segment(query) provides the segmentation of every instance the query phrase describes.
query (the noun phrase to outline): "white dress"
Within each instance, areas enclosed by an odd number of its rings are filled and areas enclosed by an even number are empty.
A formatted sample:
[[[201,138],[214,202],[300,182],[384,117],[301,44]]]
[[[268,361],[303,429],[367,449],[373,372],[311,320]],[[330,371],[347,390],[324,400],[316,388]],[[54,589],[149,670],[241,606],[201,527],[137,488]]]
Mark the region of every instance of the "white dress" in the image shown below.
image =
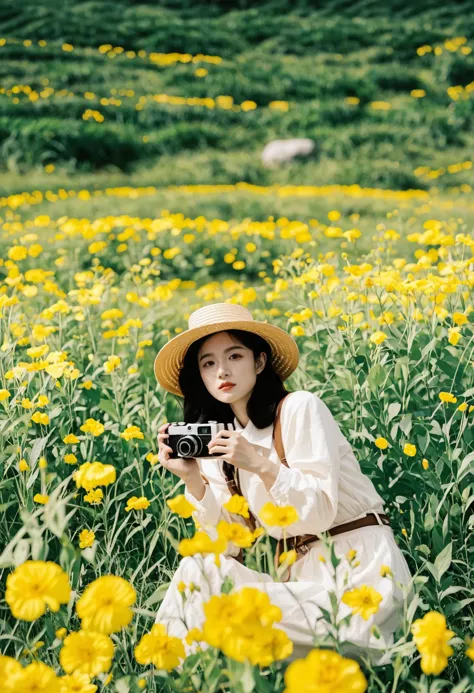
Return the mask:
[[[360,614],[353,614],[349,625],[341,628],[339,636],[345,643],[340,651],[348,656],[363,654],[374,664],[384,664],[392,660],[382,649],[394,644],[394,632],[401,621],[404,595],[396,583],[409,587],[408,601],[412,595],[412,575],[390,527],[380,524],[356,529],[330,537],[337,557],[341,559],[335,584],[329,553],[321,539],[309,544],[309,551],[291,565],[289,582],[276,582],[269,574],[257,572],[235,561],[240,549],[231,543],[221,558],[221,567],[216,567],[214,554],[191,556],[182,558],[157,613],[156,622],[166,623],[168,634],[183,638],[192,627],[201,627],[204,620],[203,605],[213,594],[219,595],[223,579],[229,574],[235,582],[234,591],[246,586],[256,587],[268,593],[271,602],[281,608],[283,619],[273,625],[286,631],[295,648],[287,661],[306,655],[317,644],[331,645],[323,640],[329,629],[318,606],[331,611],[328,591],[337,591],[339,604],[338,621],[353,610],[339,600],[344,591],[364,585],[371,586],[383,596],[377,612],[364,621]],[[362,473],[351,447],[325,403],[314,393],[298,390],[285,397],[280,414],[282,438],[288,467],[281,464],[272,440],[273,424],[259,430],[250,420],[244,429],[234,418],[234,427],[266,457],[279,466],[278,476],[269,492],[257,474],[239,469],[240,488],[256,517],[262,506],[269,501],[279,505],[293,505],[298,512],[299,520],[285,529],[287,537],[308,533],[319,534],[331,528],[365,516],[367,512],[384,513],[383,501],[369,478]],[[212,539],[217,537],[216,525],[221,519],[246,525],[242,516],[228,512],[222,506],[231,496],[222,472],[222,462],[214,458],[199,458],[198,463],[208,482],[204,496],[199,502],[186,488],[184,495],[197,509],[193,514]],[[187,586],[191,581],[200,586],[200,591],[186,592],[186,602],[176,587],[182,580]],[[259,521],[268,534],[277,539],[282,537],[282,529]],[[351,569],[345,556],[353,548],[360,565]],[[394,579],[380,576],[381,565],[390,566]],[[383,638],[377,639],[370,630],[376,625]],[[349,582],[343,586],[345,572],[349,570]],[[318,558],[321,554],[326,558],[327,565]],[[194,650],[185,644],[187,654]]]

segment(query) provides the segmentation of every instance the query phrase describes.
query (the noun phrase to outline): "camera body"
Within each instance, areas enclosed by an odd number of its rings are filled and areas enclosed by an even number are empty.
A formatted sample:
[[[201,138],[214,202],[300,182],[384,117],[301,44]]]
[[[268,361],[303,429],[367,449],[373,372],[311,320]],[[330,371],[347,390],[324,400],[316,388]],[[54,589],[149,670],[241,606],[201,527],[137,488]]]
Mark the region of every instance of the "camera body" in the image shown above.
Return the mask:
[[[233,423],[219,423],[216,421],[209,421],[206,423],[197,423],[171,422],[167,429],[168,439],[167,444],[171,447],[173,452],[170,452],[170,458],[206,458],[219,457],[224,453],[218,452],[210,454],[207,446],[217,433],[222,430],[234,430]]]

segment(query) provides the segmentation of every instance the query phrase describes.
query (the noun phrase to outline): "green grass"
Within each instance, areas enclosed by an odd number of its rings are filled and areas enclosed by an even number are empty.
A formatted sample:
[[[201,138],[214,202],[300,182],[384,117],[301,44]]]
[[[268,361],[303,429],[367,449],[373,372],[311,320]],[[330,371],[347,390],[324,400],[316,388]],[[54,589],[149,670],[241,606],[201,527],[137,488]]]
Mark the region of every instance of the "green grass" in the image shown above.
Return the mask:
[[[339,183],[399,189],[439,187],[444,188],[470,183],[471,170],[441,176],[435,180],[413,174],[417,166],[444,167],[467,160],[474,144],[472,125],[474,96],[454,101],[447,93],[448,86],[465,86],[474,80],[474,53],[463,55],[445,50],[441,56],[417,55],[418,46],[442,44],[447,37],[464,36],[469,47],[474,33],[464,18],[470,2],[444,9],[431,2],[418,9],[393,2],[383,14],[375,3],[326,2],[316,10],[301,2],[289,7],[282,2],[252,4],[242,3],[230,12],[225,5],[180,4],[140,5],[125,3],[78,3],[67,6],[50,2],[47,6],[28,3],[0,10],[0,35],[8,40],[0,49],[0,86],[6,91],[17,85],[28,85],[39,93],[47,86],[56,92],[33,102],[23,93],[16,104],[9,95],[0,94],[0,187],[10,193],[9,176],[17,174],[24,183],[19,189],[29,190],[28,173],[51,162],[64,168],[69,180],[83,172],[107,171],[127,179],[147,179],[149,184],[230,183],[241,180],[261,184],[297,179],[298,183]],[[269,140],[292,137],[312,137],[316,143],[315,153],[305,165],[294,163],[279,170],[268,170],[260,164],[260,152]],[[218,55],[224,60],[218,65],[201,62],[158,67],[146,59],[128,59],[124,53],[111,60],[96,50],[105,42],[128,50]],[[256,110],[247,112],[155,103],[151,98],[155,93],[203,98],[229,94],[237,105],[248,99],[258,104]],[[105,118],[101,123],[81,118],[87,108],[99,111]],[[287,113],[267,108],[272,100],[287,100],[290,105]],[[390,111],[373,110],[372,101],[390,101]],[[121,98],[120,106],[100,104],[101,98]],[[420,100],[409,95],[412,89],[424,89],[427,95]],[[343,99],[357,95],[360,104],[350,106]],[[63,41],[75,45],[72,53],[61,50]],[[197,66],[209,71],[203,79],[195,76]],[[135,109],[140,97],[149,99],[142,110]],[[132,90],[133,96],[119,95],[119,90]],[[25,38],[34,43],[24,47]]]

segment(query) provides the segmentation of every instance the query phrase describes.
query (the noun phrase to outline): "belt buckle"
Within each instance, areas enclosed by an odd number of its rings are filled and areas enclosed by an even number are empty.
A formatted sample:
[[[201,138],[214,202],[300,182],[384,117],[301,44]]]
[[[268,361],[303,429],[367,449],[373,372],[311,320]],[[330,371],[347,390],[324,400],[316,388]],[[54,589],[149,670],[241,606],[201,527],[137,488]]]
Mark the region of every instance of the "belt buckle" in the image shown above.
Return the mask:
[[[309,549],[307,544],[302,544],[296,549],[297,553],[299,552],[303,554],[303,555],[309,552]]]

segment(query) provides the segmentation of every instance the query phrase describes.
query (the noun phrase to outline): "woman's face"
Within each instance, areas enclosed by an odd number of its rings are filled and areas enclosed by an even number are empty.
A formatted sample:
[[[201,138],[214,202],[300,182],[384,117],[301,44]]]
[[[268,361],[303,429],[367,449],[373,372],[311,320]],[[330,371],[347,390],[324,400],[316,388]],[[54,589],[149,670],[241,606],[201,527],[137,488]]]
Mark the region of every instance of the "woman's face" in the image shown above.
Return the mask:
[[[200,374],[205,385],[210,394],[218,400],[230,404],[242,399],[252,391],[256,383],[257,375],[265,368],[266,354],[262,352],[256,364],[252,350],[233,338],[226,332],[220,332],[208,338],[201,346],[198,353],[198,362]],[[221,385],[227,381],[233,383],[234,387],[227,389],[220,389]]]

